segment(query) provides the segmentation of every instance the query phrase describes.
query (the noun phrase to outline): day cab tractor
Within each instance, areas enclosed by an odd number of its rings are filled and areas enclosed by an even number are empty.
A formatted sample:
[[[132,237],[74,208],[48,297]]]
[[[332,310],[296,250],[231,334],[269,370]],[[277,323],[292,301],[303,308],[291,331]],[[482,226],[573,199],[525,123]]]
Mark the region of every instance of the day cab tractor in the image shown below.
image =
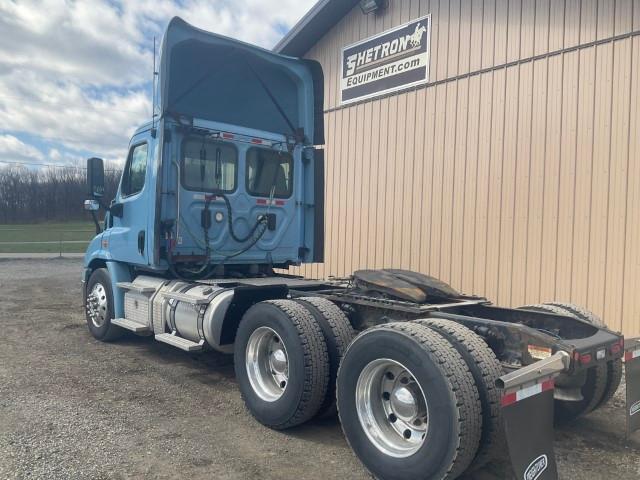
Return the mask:
[[[129,330],[188,352],[216,351],[233,354],[237,381],[248,411],[261,423],[276,430],[297,426],[317,416],[338,414],[347,441],[367,469],[378,479],[448,479],[477,468],[508,451],[517,477],[529,480],[557,478],[553,444],[553,423],[574,421],[610,401],[620,384],[626,355],[628,432],[640,427],[640,344],[608,329],[597,316],[575,305],[553,302],[514,309],[494,306],[485,298],[461,294],[443,282],[423,274],[399,269],[361,270],[344,279],[315,280],[279,273],[304,262],[323,262],[324,244],[323,76],[319,63],[285,56],[195,28],[175,17],[168,26],[162,45],[152,121],[134,132],[116,197],[108,204],[104,201],[104,172],[102,159],[88,159],[88,182],[91,198],[84,203],[95,219],[97,234],[88,247],[84,262],[83,289],[88,329],[97,340],[114,341]],[[97,220],[97,210],[106,209],[103,226]]]

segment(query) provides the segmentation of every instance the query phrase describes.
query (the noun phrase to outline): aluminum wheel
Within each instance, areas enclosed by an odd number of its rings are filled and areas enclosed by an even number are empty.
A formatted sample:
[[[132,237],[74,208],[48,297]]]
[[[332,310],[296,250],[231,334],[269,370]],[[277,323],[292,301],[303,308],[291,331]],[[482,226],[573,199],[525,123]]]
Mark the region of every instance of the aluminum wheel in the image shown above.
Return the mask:
[[[246,349],[245,361],[247,374],[252,387],[256,394],[262,399],[269,402],[277,401],[283,394],[287,386],[289,373],[289,363],[286,348],[279,336],[274,330],[268,327],[260,327],[253,332],[249,338]]]
[[[107,308],[108,304],[106,291],[104,287],[101,283],[95,283],[91,292],[87,297],[87,312],[94,326],[98,328],[103,326],[107,317]]]
[[[377,449],[387,455],[400,458],[410,456],[420,449],[425,440],[429,428],[428,407],[425,395],[412,373],[400,363],[390,359],[378,359],[367,364],[358,377],[355,404],[360,422],[367,436]]]

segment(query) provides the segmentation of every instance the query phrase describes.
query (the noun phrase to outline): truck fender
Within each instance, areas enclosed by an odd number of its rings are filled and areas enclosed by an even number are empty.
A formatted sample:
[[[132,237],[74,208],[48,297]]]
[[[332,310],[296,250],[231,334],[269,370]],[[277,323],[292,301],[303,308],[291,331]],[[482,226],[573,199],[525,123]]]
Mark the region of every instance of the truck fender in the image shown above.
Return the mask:
[[[125,318],[124,303],[124,299],[125,291],[117,286],[118,282],[132,282],[132,276],[128,265],[120,262],[111,261],[107,261],[106,264],[111,280],[111,286],[113,294],[114,310],[114,318]]]

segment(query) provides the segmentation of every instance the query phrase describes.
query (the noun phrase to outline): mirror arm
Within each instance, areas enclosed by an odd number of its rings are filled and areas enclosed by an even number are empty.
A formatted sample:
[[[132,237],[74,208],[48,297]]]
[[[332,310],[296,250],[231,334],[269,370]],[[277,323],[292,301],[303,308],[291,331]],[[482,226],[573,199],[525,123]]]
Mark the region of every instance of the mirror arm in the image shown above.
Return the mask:
[[[91,213],[92,219],[95,225],[96,231],[96,235],[102,233],[102,228],[101,228],[95,211],[91,211]]]

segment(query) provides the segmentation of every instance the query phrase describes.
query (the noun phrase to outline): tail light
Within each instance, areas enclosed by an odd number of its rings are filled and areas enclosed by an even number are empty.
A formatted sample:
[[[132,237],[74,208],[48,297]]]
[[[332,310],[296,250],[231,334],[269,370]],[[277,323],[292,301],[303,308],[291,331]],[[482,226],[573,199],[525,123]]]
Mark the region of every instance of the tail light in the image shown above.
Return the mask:
[[[585,354],[580,355],[580,363],[584,365],[591,363],[592,359],[592,355],[589,353]]]

